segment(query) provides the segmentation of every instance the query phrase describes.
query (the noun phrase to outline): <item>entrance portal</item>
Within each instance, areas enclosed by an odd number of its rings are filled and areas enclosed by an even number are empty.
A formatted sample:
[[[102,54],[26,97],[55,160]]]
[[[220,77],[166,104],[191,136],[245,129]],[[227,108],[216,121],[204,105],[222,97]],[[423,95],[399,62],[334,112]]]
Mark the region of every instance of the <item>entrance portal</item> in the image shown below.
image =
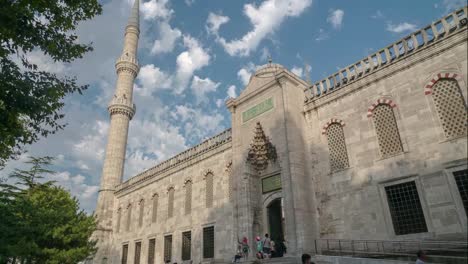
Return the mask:
[[[281,198],[280,198],[273,200],[267,207],[268,220],[269,226],[269,231],[271,239],[276,242],[283,241],[284,237],[283,226],[283,218],[282,207]]]

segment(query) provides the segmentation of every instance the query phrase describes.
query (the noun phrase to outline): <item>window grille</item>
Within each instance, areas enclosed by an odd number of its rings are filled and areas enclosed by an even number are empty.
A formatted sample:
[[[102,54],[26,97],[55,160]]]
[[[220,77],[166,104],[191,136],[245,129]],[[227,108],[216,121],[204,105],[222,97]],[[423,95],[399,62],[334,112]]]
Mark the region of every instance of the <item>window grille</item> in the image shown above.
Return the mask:
[[[174,188],[170,188],[168,192],[168,218],[169,218],[173,217],[174,203]]]
[[[130,204],[127,209],[127,216],[126,231],[129,231],[130,229],[131,221],[131,217],[132,207]]]
[[[148,249],[148,264],[154,264],[155,262],[155,250],[156,242],[155,238],[149,240]]]
[[[134,264],[140,264],[140,260],[141,248],[141,242],[136,242],[135,245],[135,251],[134,260]]]
[[[138,222],[140,228],[143,224],[144,210],[144,200],[141,200],[139,206],[139,217]]]
[[[182,233],[182,260],[185,261],[190,260],[191,258],[191,231],[187,231]]]
[[[391,156],[403,152],[403,148],[397,124],[392,107],[387,104],[379,104],[373,111],[373,117],[379,146],[382,156]]]
[[[404,183],[385,187],[386,192],[393,224],[396,235],[402,235],[414,233],[420,233],[427,232],[427,227],[422,207],[420,201],[415,182],[412,181]]]
[[[451,138],[467,135],[467,114],[466,105],[458,83],[455,79],[441,79],[434,84],[432,94],[433,100],[446,137]]]
[[[210,226],[212,227],[207,227],[203,228],[203,258],[214,258],[214,226]]]
[[[117,233],[120,232],[121,219],[121,215],[122,211],[120,207],[117,211],[117,216],[116,231]]]
[[[185,214],[190,214],[191,212],[192,194],[192,183],[191,181],[187,181],[185,185]]]
[[[205,180],[206,186],[206,206],[207,208],[211,208],[213,205],[213,175],[210,171],[206,176]]]
[[[333,123],[327,127],[327,133],[328,145],[329,149],[330,161],[331,170],[334,171],[340,170],[349,167],[349,163],[344,134],[342,125],[338,123]]]
[[[164,260],[165,264],[168,260],[170,263],[172,256],[172,235],[168,235],[164,237]]]
[[[459,192],[462,200],[465,211],[468,217],[468,170],[460,170],[462,171],[457,171],[453,173]]]
[[[121,263],[123,264],[127,264],[128,250],[128,244],[124,245],[123,244],[122,253],[122,259]]]
[[[152,222],[155,223],[157,219],[158,202],[158,198],[159,198],[158,194],[156,194],[153,196],[153,200],[152,217]]]

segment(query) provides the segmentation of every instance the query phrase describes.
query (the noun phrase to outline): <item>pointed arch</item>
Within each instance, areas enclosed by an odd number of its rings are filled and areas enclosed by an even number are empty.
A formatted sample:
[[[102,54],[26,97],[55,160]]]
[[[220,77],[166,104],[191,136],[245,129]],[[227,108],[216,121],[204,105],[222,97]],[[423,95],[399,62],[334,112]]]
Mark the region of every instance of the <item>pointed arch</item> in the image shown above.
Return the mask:
[[[185,210],[185,214],[187,215],[191,213],[192,201],[192,181],[189,177],[188,179],[186,179],[184,183],[185,195],[185,207],[184,205]]]
[[[393,108],[397,106],[395,102],[393,100],[386,98],[380,98],[369,107],[367,113],[367,117],[372,117],[373,113],[373,112],[378,105],[386,104],[392,108]]]
[[[154,193],[152,196],[152,221],[154,224],[157,220],[157,213],[158,209],[159,195],[158,193]]]
[[[173,186],[169,186],[167,190],[168,202],[168,213],[167,211],[168,218],[169,218],[173,217],[174,205],[174,197],[175,187]]]
[[[459,83],[457,84],[461,87],[463,86],[461,82],[463,79],[461,74],[456,72],[440,72],[438,73],[433,75],[433,76],[430,81],[428,81],[424,87],[424,91],[425,95],[429,95],[432,94],[434,85],[441,79],[454,79]]]
[[[143,198],[141,199],[140,200],[138,204],[139,204],[139,209],[138,224],[140,228],[143,224],[144,210],[144,206],[145,202]]]
[[[327,130],[330,125],[334,123],[336,123],[340,125],[342,126],[340,127],[344,127],[345,126],[345,122],[343,120],[334,118],[331,118],[322,128],[322,134],[327,134]]]
[[[349,167],[349,161],[346,144],[343,127],[346,125],[342,120],[333,118],[323,126],[322,133],[326,135],[329,150],[330,164],[331,171],[338,171]]]

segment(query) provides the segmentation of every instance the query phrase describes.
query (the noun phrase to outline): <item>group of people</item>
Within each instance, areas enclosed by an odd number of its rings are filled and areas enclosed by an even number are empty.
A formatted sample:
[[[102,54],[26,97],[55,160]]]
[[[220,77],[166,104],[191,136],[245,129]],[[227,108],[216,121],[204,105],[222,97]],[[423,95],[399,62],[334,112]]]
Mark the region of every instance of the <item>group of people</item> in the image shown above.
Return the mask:
[[[281,240],[276,242],[269,237],[269,234],[265,234],[265,236],[263,239],[258,236],[256,238],[256,259],[266,259],[278,257],[283,257],[284,253],[286,253],[286,247],[284,241]],[[243,237],[242,241],[238,241],[237,252],[233,259],[233,262],[237,262],[243,259],[247,259],[249,255],[250,248],[247,237]]]

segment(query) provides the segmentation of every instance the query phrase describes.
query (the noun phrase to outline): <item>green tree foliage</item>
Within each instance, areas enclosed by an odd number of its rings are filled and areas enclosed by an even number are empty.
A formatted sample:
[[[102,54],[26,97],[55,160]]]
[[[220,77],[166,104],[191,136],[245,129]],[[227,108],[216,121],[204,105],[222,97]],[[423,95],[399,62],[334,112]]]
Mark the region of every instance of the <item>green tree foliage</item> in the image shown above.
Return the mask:
[[[63,264],[76,263],[85,259],[96,252],[95,241],[89,240],[96,227],[95,219],[79,209],[79,204],[76,198],[71,196],[69,192],[58,186],[54,185],[54,182],[41,180],[45,175],[54,173],[46,168],[52,160],[47,158],[33,158],[28,162],[32,168],[28,170],[22,170],[16,169],[10,176],[17,181],[15,185],[11,185],[4,182],[0,184],[0,263],[37,263]]]
[[[63,105],[63,98],[68,94],[76,92],[80,93],[88,87],[78,85],[75,77],[57,76],[56,74],[40,70],[37,66],[28,60],[28,52],[39,51],[50,57],[56,62],[69,62],[82,57],[84,53],[92,50],[91,44],[78,44],[75,32],[78,22],[90,19],[102,11],[101,6],[97,0],[0,0],[0,169],[4,166],[6,159],[14,158],[21,153],[25,145],[35,143],[41,136],[45,137],[61,129],[66,125],[62,121],[64,116],[61,112]]]

